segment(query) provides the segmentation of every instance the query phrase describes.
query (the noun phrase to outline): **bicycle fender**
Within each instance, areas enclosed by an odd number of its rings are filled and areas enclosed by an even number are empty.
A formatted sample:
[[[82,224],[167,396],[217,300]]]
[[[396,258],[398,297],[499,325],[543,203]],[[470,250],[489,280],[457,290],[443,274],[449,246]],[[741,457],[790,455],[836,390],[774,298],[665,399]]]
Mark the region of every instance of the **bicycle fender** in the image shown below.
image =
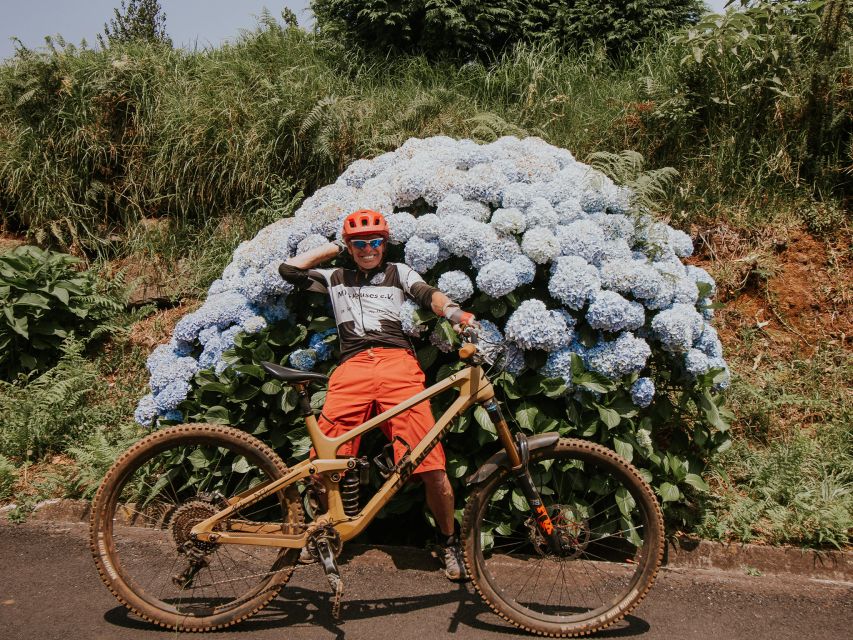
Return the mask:
[[[500,450],[483,463],[480,468],[466,479],[466,486],[476,485],[485,481],[502,467],[509,467],[507,460],[507,454],[505,450]],[[559,440],[560,436],[558,432],[548,432],[527,438],[528,447],[530,451],[540,448],[551,446]]]

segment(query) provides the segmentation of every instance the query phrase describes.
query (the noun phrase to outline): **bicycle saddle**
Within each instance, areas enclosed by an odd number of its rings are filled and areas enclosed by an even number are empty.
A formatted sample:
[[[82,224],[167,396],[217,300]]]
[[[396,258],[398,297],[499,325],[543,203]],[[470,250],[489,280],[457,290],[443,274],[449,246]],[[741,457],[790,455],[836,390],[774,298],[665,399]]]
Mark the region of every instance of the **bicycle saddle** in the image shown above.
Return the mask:
[[[261,364],[264,369],[274,377],[288,383],[298,383],[313,382],[325,383],[329,380],[327,376],[313,372],[294,369],[281,366],[274,363],[264,361]]]

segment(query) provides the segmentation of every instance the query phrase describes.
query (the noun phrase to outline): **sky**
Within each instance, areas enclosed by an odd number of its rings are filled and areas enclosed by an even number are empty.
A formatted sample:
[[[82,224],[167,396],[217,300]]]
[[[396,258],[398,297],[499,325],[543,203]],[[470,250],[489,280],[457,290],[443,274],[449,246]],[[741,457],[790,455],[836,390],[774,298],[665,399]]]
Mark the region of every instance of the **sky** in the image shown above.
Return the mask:
[[[11,38],[18,37],[28,49],[44,46],[44,36],[61,34],[67,42],[77,44],[84,39],[93,47],[97,44],[96,35],[103,31],[103,26],[113,14],[113,8],[120,6],[120,0],[0,0],[0,61],[14,54],[15,45]],[[239,37],[241,30],[253,29],[262,10],[266,6],[277,17],[284,6],[290,7],[296,14],[301,26],[310,26],[313,19],[306,0],[159,0],[166,15],[167,31],[176,46],[187,48],[206,48]],[[704,0],[713,11],[720,12],[727,0]]]

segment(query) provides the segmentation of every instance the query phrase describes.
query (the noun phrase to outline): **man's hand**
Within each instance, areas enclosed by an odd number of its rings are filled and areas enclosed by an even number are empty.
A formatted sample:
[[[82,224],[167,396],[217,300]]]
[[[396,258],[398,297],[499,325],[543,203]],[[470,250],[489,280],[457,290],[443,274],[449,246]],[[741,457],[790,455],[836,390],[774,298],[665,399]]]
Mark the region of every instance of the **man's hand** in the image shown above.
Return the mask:
[[[466,329],[470,327],[476,331],[479,329],[479,325],[473,313],[467,312],[457,307],[446,316],[446,317],[451,323],[456,334],[461,334]]]

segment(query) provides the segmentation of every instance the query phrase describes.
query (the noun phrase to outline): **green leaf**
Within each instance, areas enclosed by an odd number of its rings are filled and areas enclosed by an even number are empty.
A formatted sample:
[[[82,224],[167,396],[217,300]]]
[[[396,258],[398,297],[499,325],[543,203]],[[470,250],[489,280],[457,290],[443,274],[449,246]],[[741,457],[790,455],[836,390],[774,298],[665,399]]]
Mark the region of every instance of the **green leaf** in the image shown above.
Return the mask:
[[[533,431],[535,426],[537,416],[539,411],[536,407],[526,403],[522,403],[515,413],[515,417],[521,428],[529,431]]]
[[[487,411],[482,406],[478,405],[474,411],[474,418],[483,430],[496,435],[496,429]]]
[[[231,417],[229,411],[224,407],[216,404],[215,406],[209,407],[205,413],[205,422],[216,424],[231,424]]]
[[[282,383],[278,380],[269,380],[262,385],[260,389],[263,394],[268,395],[276,395],[282,391]]]
[[[684,477],[684,482],[695,488],[700,491],[706,492],[710,490],[709,486],[707,484],[698,474],[689,473]]]
[[[628,442],[614,436],[613,441],[615,452],[630,462],[633,460],[634,451],[632,445]]]
[[[232,472],[244,474],[249,472],[254,468],[248,461],[244,456],[239,456],[232,464]]]
[[[427,370],[433,365],[437,358],[438,354],[438,349],[431,345],[427,345],[417,351],[417,358],[423,370]]]
[[[600,419],[610,430],[618,426],[621,420],[619,413],[609,408],[600,405],[596,405]]]
[[[187,458],[195,469],[207,468],[210,465],[211,461],[202,449],[195,449]]]
[[[619,487],[615,493],[615,500],[620,511],[624,516],[629,517],[632,511],[636,506],[636,501],[631,495],[625,487]]]
[[[551,398],[557,398],[562,396],[565,394],[567,387],[564,379],[560,378],[545,378],[540,383],[540,389],[545,396]]]
[[[679,489],[674,485],[668,482],[663,482],[660,486],[658,490],[663,502],[674,502],[679,500],[681,496]]]
[[[709,424],[722,432],[726,432],[730,427],[723,419],[711,393],[707,388],[699,397],[699,405],[705,416]]]
[[[514,507],[519,511],[523,513],[527,513],[530,509],[527,501],[523,494],[517,489],[513,489],[511,495],[511,502]]]
[[[321,332],[336,326],[334,318],[321,316],[312,320],[308,325],[307,329],[308,331]]]

